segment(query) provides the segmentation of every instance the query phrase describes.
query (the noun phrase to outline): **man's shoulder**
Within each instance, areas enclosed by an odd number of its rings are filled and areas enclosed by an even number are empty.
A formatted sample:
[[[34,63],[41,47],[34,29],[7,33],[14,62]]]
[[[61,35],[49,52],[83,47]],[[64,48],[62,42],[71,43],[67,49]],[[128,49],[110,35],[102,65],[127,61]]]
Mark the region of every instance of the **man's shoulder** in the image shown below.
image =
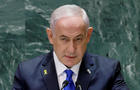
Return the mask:
[[[91,62],[92,61],[93,61],[95,65],[99,68],[110,68],[115,66],[121,63],[118,61],[118,60],[107,57],[99,55],[88,53],[88,57],[91,57],[89,58]]]
[[[87,53],[87,56],[92,58],[93,60],[97,61],[110,62],[118,62],[118,60],[112,58],[99,55],[90,53]]]
[[[50,59],[46,59],[49,58],[48,55],[50,53],[45,53],[47,54],[43,54],[34,58],[23,61],[19,64],[19,66],[26,70],[27,69],[28,71],[31,67],[31,69],[36,69],[36,67],[41,67],[42,66],[44,62],[48,62],[46,61]]]
[[[18,66],[17,73],[18,73],[22,72],[22,76],[27,79],[32,76],[37,75],[39,75],[41,67],[42,67],[44,62],[48,62],[46,61],[50,59],[46,59],[48,58],[48,54],[44,54],[39,56],[38,56],[34,58],[26,60],[27,61],[22,61]]]
[[[43,62],[41,61],[47,57],[47,54],[42,54],[44,55],[37,56],[31,59],[26,60],[21,62],[21,64],[26,65],[32,65],[33,63],[33,65]]]

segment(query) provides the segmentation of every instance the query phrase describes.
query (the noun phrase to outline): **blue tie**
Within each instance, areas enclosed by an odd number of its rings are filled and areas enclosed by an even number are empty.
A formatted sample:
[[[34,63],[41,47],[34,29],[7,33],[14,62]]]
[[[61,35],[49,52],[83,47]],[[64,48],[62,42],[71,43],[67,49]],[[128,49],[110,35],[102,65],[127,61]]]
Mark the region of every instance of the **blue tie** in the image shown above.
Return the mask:
[[[73,71],[71,70],[65,70],[66,75],[67,73],[67,77],[66,80],[70,83],[63,89],[66,90],[75,90],[75,88],[72,78]]]

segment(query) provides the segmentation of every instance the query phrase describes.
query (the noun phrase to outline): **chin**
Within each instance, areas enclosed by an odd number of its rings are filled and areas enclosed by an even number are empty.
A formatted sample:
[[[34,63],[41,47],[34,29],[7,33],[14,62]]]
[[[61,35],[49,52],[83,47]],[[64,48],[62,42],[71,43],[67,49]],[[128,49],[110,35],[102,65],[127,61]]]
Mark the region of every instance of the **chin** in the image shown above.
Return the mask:
[[[64,64],[69,68],[70,68],[74,66],[76,64]]]

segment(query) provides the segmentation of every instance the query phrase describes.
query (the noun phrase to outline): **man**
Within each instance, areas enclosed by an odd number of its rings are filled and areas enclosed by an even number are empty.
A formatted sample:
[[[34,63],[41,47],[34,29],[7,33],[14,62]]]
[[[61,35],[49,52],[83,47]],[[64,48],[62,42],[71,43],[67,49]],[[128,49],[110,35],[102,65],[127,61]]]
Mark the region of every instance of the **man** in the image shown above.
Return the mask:
[[[31,60],[23,62],[24,63],[19,64],[18,68],[15,75],[13,87],[13,90],[128,90],[128,89],[121,75],[119,62],[115,60],[111,60],[107,58],[96,55],[90,54],[86,52],[87,45],[90,39],[93,29],[92,27],[89,27],[89,20],[85,10],[76,5],[65,5],[58,8],[52,13],[50,21],[50,28],[47,28],[47,32],[50,43],[53,45],[53,50],[49,53],[45,55],[42,55]]]

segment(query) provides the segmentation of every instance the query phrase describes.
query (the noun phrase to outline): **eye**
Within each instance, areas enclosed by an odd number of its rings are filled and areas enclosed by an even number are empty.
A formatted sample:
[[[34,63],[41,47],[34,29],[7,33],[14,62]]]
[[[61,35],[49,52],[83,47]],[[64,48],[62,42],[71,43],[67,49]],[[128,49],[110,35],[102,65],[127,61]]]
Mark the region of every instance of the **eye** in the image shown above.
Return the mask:
[[[68,41],[68,39],[64,37],[59,39],[63,41]]]
[[[61,40],[66,40],[66,38],[61,38]]]
[[[81,40],[84,38],[79,37],[74,40],[77,42],[83,41]]]
[[[82,40],[82,38],[78,38],[76,39],[77,41]]]

